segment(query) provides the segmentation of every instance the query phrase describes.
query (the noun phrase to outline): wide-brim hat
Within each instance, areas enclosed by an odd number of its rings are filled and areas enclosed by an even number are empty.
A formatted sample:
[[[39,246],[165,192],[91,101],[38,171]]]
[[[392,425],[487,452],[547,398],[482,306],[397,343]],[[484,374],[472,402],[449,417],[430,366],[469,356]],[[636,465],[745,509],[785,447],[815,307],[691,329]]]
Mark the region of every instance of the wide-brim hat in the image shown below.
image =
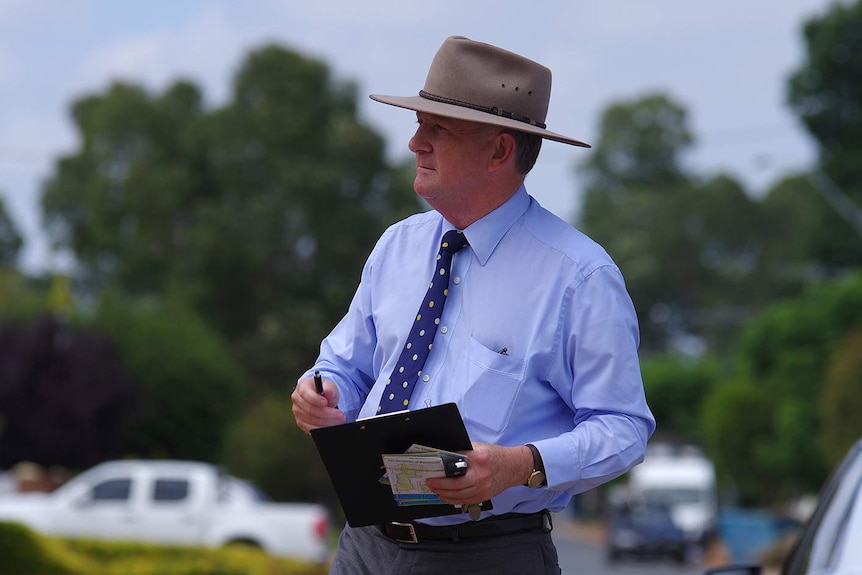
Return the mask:
[[[583,147],[591,147],[587,143],[547,130],[545,122],[549,105],[551,86],[551,71],[545,66],[519,55],[489,44],[478,42],[459,36],[453,36],[446,39],[434,57],[423,88],[417,96],[394,96],[373,94],[369,97],[379,102],[416,111],[463,120],[499,126],[540,136],[546,139]]]

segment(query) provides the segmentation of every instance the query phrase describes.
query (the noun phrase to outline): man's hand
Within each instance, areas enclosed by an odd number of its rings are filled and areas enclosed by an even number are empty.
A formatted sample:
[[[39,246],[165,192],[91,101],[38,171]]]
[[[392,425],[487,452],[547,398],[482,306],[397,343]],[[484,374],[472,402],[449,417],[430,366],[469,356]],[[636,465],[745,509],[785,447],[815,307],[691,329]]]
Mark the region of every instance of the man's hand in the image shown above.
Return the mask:
[[[323,379],[324,393],[321,395],[316,392],[313,377],[306,377],[298,380],[296,387],[291,395],[292,403],[292,410],[298,427],[307,434],[313,429],[345,423],[345,414],[337,408],[339,396],[338,388],[329,380]]]
[[[525,484],[533,468],[532,454],[527,446],[506,447],[482,443],[473,443],[473,451],[460,452],[468,457],[468,469],[465,475],[455,478],[429,478],[426,482],[427,486],[447,503],[465,505],[485,501],[511,487]]]

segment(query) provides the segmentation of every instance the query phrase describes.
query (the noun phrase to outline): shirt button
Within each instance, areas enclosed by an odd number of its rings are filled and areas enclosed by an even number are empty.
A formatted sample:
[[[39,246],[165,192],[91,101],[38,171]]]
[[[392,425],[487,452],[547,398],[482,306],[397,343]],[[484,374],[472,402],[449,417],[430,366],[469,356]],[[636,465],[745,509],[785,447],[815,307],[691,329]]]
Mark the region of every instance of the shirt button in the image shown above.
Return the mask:
[[[423,376],[423,382],[428,382],[430,380],[430,376],[426,374],[426,375]]]
[[[448,328],[446,326],[442,326],[440,329],[441,333],[445,334],[446,333],[448,332]]]
[[[456,285],[460,284],[461,278],[456,276],[453,279],[454,284]]]

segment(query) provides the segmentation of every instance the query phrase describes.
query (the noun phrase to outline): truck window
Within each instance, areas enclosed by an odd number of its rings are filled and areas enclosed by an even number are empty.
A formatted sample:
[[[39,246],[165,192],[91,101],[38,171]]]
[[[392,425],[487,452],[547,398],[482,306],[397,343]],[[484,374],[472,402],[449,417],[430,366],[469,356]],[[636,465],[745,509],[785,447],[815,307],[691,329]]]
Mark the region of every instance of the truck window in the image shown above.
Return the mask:
[[[129,499],[131,484],[131,479],[127,478],[117,479],[107,480],[97,484],[93,487],[91,500],[96,501],[125,501]]]
[[[189,484],[188,480],[182,479],[156,479],[153,490],[153,501],[172,502],[185,500],[188,496],[189,492]]]

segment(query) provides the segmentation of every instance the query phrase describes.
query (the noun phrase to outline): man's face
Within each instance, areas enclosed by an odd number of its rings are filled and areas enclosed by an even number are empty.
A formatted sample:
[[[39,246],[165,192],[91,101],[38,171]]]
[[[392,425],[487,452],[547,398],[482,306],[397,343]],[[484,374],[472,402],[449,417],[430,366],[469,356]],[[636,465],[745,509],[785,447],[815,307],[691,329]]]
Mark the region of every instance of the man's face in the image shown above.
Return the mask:
[[[416,162],[415,192],[433,207],[440,203],[451,206],[468,198],[468,193],[476,188],[486,174],[486,167],[493,150],[493,138],[500,130],[488,125],[464,121],[418,112],[417,116],[418,128],[409,143],[409,149],[415,154]]]

